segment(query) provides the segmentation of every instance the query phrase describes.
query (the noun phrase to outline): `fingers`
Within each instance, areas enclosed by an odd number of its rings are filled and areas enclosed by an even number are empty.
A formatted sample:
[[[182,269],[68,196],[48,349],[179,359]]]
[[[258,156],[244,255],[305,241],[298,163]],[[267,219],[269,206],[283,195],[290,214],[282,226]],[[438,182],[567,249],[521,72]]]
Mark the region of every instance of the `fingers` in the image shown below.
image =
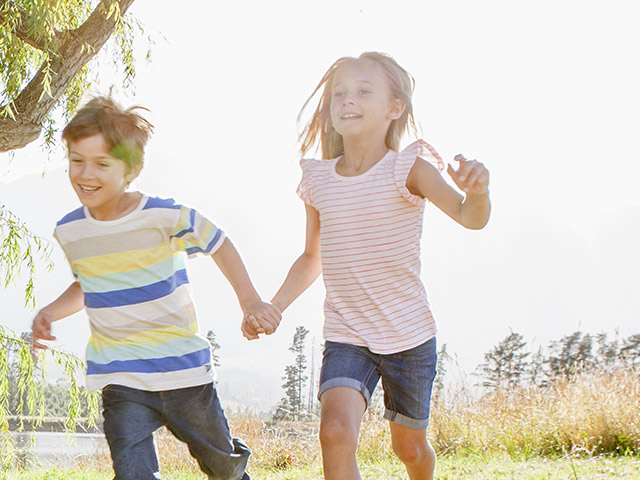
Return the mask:
[[[459,154],[453,158],[459,163],[458,170],[454,170],[452,166],[448,165],[447,171],[458,187],[466,193],[486,193],[489,179],[488,171],[483,164],[475,160],[467,160],[463,155]]]
[[[257,323],[255,319],[251,314],[247,314],[243,319],[241,326],[241,331],[244,337],[248,340],[254,340],[259,338],[258,332],[252,325],[253,322]]]

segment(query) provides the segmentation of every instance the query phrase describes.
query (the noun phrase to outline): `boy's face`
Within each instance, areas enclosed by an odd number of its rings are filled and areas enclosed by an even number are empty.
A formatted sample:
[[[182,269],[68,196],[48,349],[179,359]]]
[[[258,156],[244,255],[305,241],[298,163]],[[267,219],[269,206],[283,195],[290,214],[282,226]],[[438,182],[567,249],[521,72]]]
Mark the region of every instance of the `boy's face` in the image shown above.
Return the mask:
[[[78,140],[69,144],[69,177],[72,185],[81,203],[88,208],[93,217],[100,220],[107,220],[117,218],[128,184],[138,175],[139,167],[134,168],[130,173],[124,161],[111,157],[102,133],[96,135]]]

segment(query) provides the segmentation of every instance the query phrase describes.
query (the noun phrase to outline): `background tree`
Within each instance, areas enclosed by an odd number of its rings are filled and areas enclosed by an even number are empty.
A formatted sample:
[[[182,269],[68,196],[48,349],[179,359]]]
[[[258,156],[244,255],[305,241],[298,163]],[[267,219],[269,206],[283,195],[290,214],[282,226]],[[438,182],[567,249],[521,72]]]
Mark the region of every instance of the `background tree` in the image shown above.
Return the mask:
[[[511,387],[519,384],[526,369],[526,364],[525,360],[529,353],[524,351],[526,343],[523,339],[522,335],[512,332],[494,348],[488,352],[484,354],[484,362],[477,367],[478,375],[484,378],[482,385],[493,389],[497,389],[503,387]]]
[[[309,331],[302,326],[298,326],[294,334],[292,342],[288,350],[295,354],[294,364],[285,367],[285,375],[281,378],[285,381],[282,386],[285,391],[286,396],[282,399],[277,409],[275,417],[277,419],[286,418],[296,420],[300,420],[304,409],[304,400],[303,391],[308,377],[304,373],[306,369],[305,339]]]
[[[441,397],[444,390],[444,379],[446,375],[447,369],[447,365],[451,360],[451,356],[447,352],[447,344],[443,344],[438,352],[437,364],[436,369],[436,375],[433,386],[434,392],[434,399],[437,400]]]
[[[552,341],[549,348],[550,352],[548,362],[551,375],[555,378],[565,378],[570,379],[575,375],[590,370],[593,366],[592,343],[592,336],[578,331],[572,334],[565,336],[559,341]]]
[[[0,150],[4,152],[20,148],[37,139],[45,127],[45,139],[52,140],[55,121],[52,112],[59,106],[67,116],[71,114],[88,85],[88,69],[84,67],[101,49],[114,32],[120,48],[119,61],[123,64],[126,78],[131,79],[135,72],[131,47],[132,24],[124,20],[124,16],[134,0],[15,0],[0,0],[0,80],[2,87],[0,94]]]
[[[640,334],[635,334],[630,336],[623,341],[623,345],[620,350],[620,354],[625,365],[629,368],[635,370],[640,362]]]
[[[220,367],[220,361],[219,356],[217,352],[222,348],[217,342],[215,333],[213,330],[209,330],[206,335],[206,339],[207,339],[211,347],[213,367]]]

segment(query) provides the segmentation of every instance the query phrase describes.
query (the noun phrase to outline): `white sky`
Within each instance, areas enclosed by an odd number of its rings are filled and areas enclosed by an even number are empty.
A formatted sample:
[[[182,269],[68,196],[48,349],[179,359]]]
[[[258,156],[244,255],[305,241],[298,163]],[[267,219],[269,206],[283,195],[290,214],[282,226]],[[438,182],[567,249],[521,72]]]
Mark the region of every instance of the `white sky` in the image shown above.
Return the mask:
[[[302,249],[304,236],[304,206],[294,193],[299,178],[296,115],[328,66],[338,57],[374,50],[390,53],[416,78],[414,109],[425,139],[449,162],[459,152],[483,162],[490,169],[493,212],[489,226],[481,232],[464,231],[431,206],[426,213],[423,243],[423,276],[439,326],[439,339],[468,374],[482,361],[482,355],[512,331],[523,334],[533,349],[578,330],[591,333],[619,331],[622,337],[638,333],[640,245],[640,200],[635,189],[640,175],[640,156],[636,143],[640,129],[640,81],[638,9],[634,0],[604,2],[543,0],[534,4],[510,1],[362,1],[181,2],[138,0],[131,8],[155,39],[152,65],[139,64],[135,92],[120,92],[123,104],[138,103],[150,108],[157,132],[149,145],[145,168],[133,187],[149,193],[173,197],[198,209],[223,227],[239,249],[259,291],[269,299]],[[296,326],[307,326],[318,345],[321,339],[323,289],[320,280],[288,310],[278,334],[249,344],[239,334],[240,312],[232,292],[211,260],[199,259],[190,263],[190,274],[203,332],[214,329],[222,346],[221,380],[235,369],[257,369],[277,402],[283,369],[292,359],[287,349]],[[22,217],[33,230],[50,239],[55,221],[78,204],[60,165],[66,161],[59,155],[47,162],[37,146],[0,159],[0,201]],[[28,330],[34,312],[24,311],[19,289],[0,291],[0,322],[17,331]],[[67,264],[57,248],[55,271],[38,277],[37,296],[40,307],[49,302],[72,280]],[[84,313],[55,325],[59,348],[82,353],[89,334]]]

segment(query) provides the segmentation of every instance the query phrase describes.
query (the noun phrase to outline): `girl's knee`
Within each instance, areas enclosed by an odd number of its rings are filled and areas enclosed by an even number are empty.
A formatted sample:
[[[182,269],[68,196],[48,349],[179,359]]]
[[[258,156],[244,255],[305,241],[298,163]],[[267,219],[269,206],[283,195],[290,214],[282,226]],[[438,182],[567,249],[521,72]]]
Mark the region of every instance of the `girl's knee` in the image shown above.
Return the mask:
[[[426,462],[430,463],[435,462],[435,453],[429,442],[425,439],[416,440],[412,439],[410,440],[402,440],[393,442],[393,450],[397,457],[406,465],[414,465]]]
[[[320,426],[319,433],[320,442],[324,446],[335,446],[339,445],[346,446],[351,445],[355,448],[357,444],[358,432],[350,423],[337,418],[322,419]]]

